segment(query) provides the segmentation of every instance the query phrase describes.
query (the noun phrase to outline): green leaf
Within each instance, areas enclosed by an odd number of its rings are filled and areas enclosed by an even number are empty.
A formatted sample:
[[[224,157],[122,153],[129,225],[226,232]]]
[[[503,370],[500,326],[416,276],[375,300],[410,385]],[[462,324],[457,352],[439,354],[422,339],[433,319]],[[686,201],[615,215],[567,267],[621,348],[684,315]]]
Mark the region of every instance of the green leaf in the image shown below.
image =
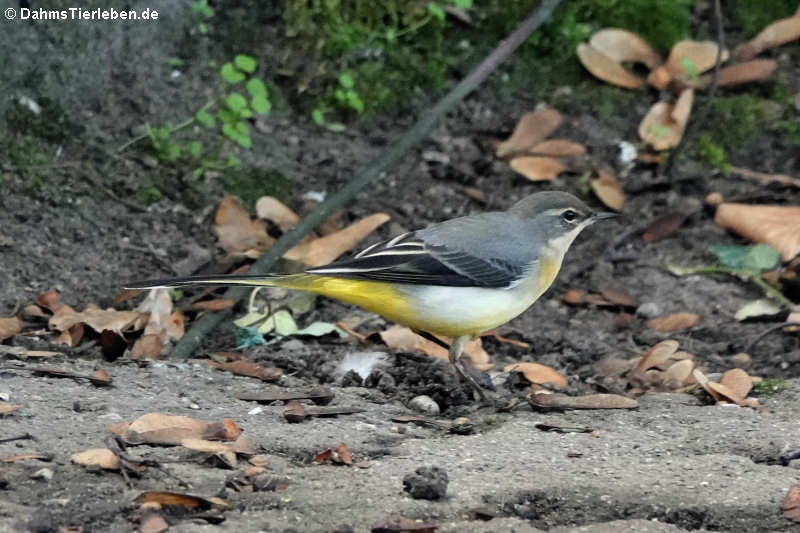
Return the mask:
[[[204,109],[199,109],[195,115],[195,119],[201,124],[206,127],[213,127],[215,124],[215,118]]]
[[[346,97],[347,105],[351,108],[356,111],[360,114],[364,111],[364,104],[362,100],[358,94],[354,91],[350,90],[351,91],[347,91]]]
[[[252,327],[247,327],[245,328],[240,328],[237,332],[236,336],[238,349],[247,348],[259,345],[264,345],[265,341],[262,334],[259,332],[258,328]]]
[[[336,132],[342,132],[346,130],[346,126],[344,124],[340,123],[329,123],[325,124],[325,126],[329,131]]]
[[[239,83],[245,79],[245,75],[234,67],[232,63],[228,62],[222,65],[220,70],[220,74],[223,80],[228,83],[233,84]]]
[[[749,246],[727,245],[713,245],[709,249],[717,258],[720,263],[729,268],[736,270],[743,270],[764,271],[775,267],[778,263],[780,259],[780,255],[776,250],[765,244],[758,244]]]
[[[325,322],[317,321],[304,328],[297,330],[289,334],[296,336],[311,336],[318,337],[330,334],[335,333],[340,337],[345,337],[348,335],[344,331],[333,324]]]
[[[235,155],[231,154],[229,154],[224,163],[226,167],[231,168],[239,167],[241,165],[241,161]]]
[[[167,62],[169,66],[175,67],[179,67],[183,65],[185,63],[180,58],[176,57],[170,57]]]
[[[197,27],[198,30],[200,34],[204,35],[208,33],[208,27],[205,23],[201,22],[200,22]]]
[[[688,57],[683,56],[680,60],[683,69],[685,73],[689,79],[696,79],[698,76],[698,70],[696,65],[692,59]]]
[[[266,319],[262,325],[258,329],[259,332],[263,334],[272,333],[284,336],[292,334],[298,330],[297,324],[289,311],[284,309],[278,311]]]
[[[271,102],[264,96],[254,96],[251,101],[251,106],[254,111],[259,114],[264,114],[269,112],[271,108]]]
[[[226,97],[225,101],[228,108],[237,113],[241,113],[242,110],[247,108],[247,102],[245,98],[239,93],[233,92]]]
[[[194,140],[187,143],[185,148],[187,152],[191,155],[195,157],[199,157],[202,153],[203,149],[202,142]]]
[[[467,9],[472,7],[472,0],[451,0],[452,4],[457,7]]]
[[[444,10],[442,9],[440,5],[434,2],[430,2],[427,7],[428,13],[435,18],[441,21],[444,21],[446,17]]]
[[[234,61],[235,66],[240,70],[247,73],[254,73],[256,66],[256,60],[252,57],[244,54],[240,54],[235,56]]]
[[[256,97],[261,96],[266,98],[268,94],[267,88],[262,80],[258,78],[252,78],[246,82],[246,88],[249,93],[252,97]]]
[[[222,128],[223,134],[247,150],[252,147],[252,143],[247,125],[246,123],[238,122],[233,124],[229,123],[225,123]]]
[[[340,85],[346,89],[351,89],[355,86],[355,82],[351,74],[347,73],[348,72],[344,72],[339,75],[338,80]]]
[[[315,108],[311,113],[312,119],[316,124],[321,125],[325,125],[325,120],[324,116],[325,112],[324,110],[319,108]]]

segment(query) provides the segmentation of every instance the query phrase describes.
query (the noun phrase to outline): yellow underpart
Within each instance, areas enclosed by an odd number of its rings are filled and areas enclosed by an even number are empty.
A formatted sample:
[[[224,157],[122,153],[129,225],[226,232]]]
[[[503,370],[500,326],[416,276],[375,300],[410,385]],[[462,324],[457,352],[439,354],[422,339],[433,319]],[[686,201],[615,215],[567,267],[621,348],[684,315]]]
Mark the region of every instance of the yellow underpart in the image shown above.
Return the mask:
[[[545,257],[541,260],[539,272],[539,285],[540,295],[546,291],[551,285],[555,279],[560,269],[561,261],[557,259]]]

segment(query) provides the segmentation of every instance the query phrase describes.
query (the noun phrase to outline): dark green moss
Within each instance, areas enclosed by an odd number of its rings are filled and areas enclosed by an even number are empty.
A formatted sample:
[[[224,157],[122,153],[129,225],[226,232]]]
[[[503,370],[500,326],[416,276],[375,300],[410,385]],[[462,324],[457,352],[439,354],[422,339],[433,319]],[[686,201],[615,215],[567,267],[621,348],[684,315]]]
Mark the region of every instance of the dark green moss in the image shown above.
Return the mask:
[[[710,165],[720,170],[725,174],[729,174],[731,167],[725,149],[718,144],[707,134],[702,134],[697,137],[696,143],[699,156]]]
[[[776,20],[792,16],[797,8],[797,0],[734,0],[732,12],[735,21],[740,27],[745,38],[750,38],[754,36],[768,25]]]
[[[706,132],[713,141],[726,152],[732,155],[745,148],[756,136],[767,121],[764,110],[763,100],[750,94],[742,94],[740,95],[715,98],[706,122]]]
[[[27,106],[17,101],[9,106],[5,114],[6,127],[17,134],[23,134],[33,136],[54,144],[60,144],[69,142],[83,132],[83,127],[71,119],[65,112],[58,101],[46,97],[41,97],[34,102],[38,107],[38,112],[34,112]]]
[[[266,195],[273,196],[283,201],[288,201],[294,189],[294,184],[290,178],[275,170],[268,170],[251,167],[239,167],[227,169],[219,177],[225,191],[240,198],[245,202],[252,206],[259,197]]]
[[[136,192],[136,198],[138,202],[144,205],[149,205],[157,202],[163,198],[162,192],[155,186],[151,184],[151,186],[139,188]]]

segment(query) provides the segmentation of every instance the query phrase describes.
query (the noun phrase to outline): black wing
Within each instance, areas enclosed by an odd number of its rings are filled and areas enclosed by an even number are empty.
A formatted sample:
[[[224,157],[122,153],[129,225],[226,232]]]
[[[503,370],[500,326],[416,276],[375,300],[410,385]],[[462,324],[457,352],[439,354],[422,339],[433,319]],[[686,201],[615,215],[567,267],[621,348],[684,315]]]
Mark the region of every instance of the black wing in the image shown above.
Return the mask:
[[[345,278],[396,282],[401,283],[452,286],[507,287],[524,276],[524,268],[496,259],[482,259],[466,252],[441,245],[432,245],[427,243],[413,231],[369,247],[352,258],[306,270],[311,273]]]

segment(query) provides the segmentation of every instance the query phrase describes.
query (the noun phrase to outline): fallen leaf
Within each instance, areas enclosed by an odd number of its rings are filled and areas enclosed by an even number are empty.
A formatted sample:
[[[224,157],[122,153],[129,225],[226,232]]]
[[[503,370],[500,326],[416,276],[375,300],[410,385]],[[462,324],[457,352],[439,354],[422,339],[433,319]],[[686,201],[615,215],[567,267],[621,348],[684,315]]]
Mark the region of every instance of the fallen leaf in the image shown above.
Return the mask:
[[[676,232],[687,218],[687,214],[679,212],[673,212],[660,217],[651,222],[642,234],[642,239],[646,242],[653,242],[668,237]]]
[[[620,211],[624,205],[625,199],[625,195],[619,182],[613,174],[602,171],[598,173],[598,177],[592,180],[590,184],[597,197],[608,207],[615,211]]]
[[[528,400],[531,406],[538,409],[630,409],[638,407],[638,402],[630,398],[614,394],[596,394],[581,396],[570,396],[563,394],[556,394],[537,392],[528,395]]]
[[[156,360],[160,358],[164,344],[163,338],[161,336],[153,334],[146,335],[143,335],[137,339],[132,348],[130,354],[132,359],[137,360],[147,359]]]
[[[0,404],[0,416],[8,414],[17,410],[21,406],[12,404],[7,404],[3,403],[5,404]]]
[[[534,156],[523,156],[514,158],[510,162],[511,168],[531,181],[547,181],[555,179],[560,173],[566,170],[566,166],[558,160],[550,157]]]
[[[71,347],[76,346],[84,335],[85,329],[83,324],[79,323],[64,331],[53,341],[58,344],[62,344]]]
[[[764,184],[777,183],[791,187],[800,188],[800,178],[798,178],[784,174],[774,174],[758,172],[742,167],[731,166],[730,171],[744,178],[754,180]],[[720,201],[713,205],[718,205],[723,203],[721,194],[719,196]]]
[[[580,61],[585,68],[596,77],[610,84],[626,88],[633,89],[639,88],[644,84],[644,80],[634,75],[613,59],[604,53],[589,45],[582,43],[577,46],[577,54]]]
[[[134,445],[143,443],[154,444],[179,445],[183,439],[196,438],[208,440],[216,440],[233,441],[240,435],[241,431],[235,423],[229,419],[214,423],[208,423],[182,416],[167,415],[159,413],[147,413],[128,425],[118,425],[112,426],[112,431],[119,435],[126,443]]]
[[[496,155],[501,158],[512,154],[526,151],[540,143],[554,132],[561,124],[563,119],[559,112],[551,109],[544,109],[524,114],[519,120],[511,136],[505,141],[498,143],[496,150]]]
[[[598,31],[589,39],[589,45],[604,54],[617,63],[630,62],[641,62],[651,69],[662,63],[662,59],[641,36],[627,30],[614,28],[609,28]]]
[[[149,512],[142,517],[139,521],[138,529],[138,533],[163,533],[169,529],[169,525],[161,515],[155,512]]]
[[[72,455],[71,462],[84,466],[98,466],[104,469],[111,470],[118,470],[120,466],[120,462],[119,458],[112,450],[105,448],[92,448]]]
[[[796,522],[800,522],[800,485],[793,485],[789,490],[783,502],[783,512],[785,517]]]
[[[254,362],[245,359],[241,359],[236,361],[225,363],[217,363],[213,366],[232,373],[238,375],[256,378],[266,382],[273,382],[279,380],[283,374],[282,369],[271,367],[265,367]]]
[[[585,291],[578,289],[571,289],[566,291],[562,297],[562,300],[566,303],[570,305],[580,305],[586,303],[585,295],[586,297]]]
[[[312,460],[312,462],[317,464],[327,462],[338,464],[352,465],[353,462],[351,454],[347,447],[343,444],[339,444],[339,445],[331,449],[326,450],[317,454]]]
[[[693,89],[684,89],[674,105],[664,102],[658,102],[652,106],[640,124],[638,132],[641,138],[656,150],[660,151],[669,149],[677,146],[682,137],[691,112],[694,93]]]
[[[40,306],[45,308],[54,313],[66,304],[60,303],[60,294],[56,291],[49,291],[42,294],[37,297],[37,302]]]
[[[285,254],[284,258],[301,262],[309,266],[321,266],[329,263],[354,247],[364,238],[371,233],[378,227],[388,221],[390,217],[383,213],[376,213],[360,220],[341,230],[308,242],[295,246]]]
[[[19,333],[22,329],[21,323],[17,317],[11,317],[7,318],[0,318],[0,341],[10,337]]]
[[[208,311],[218,311],[232,307],[236,302],[231,299],[212,299],[214,300],[196,301],[190,307],[195,310]]]
[[[789,18],[781,19],[769,25],[765,28],[751,40],[738,46],[734,51],[733,56],[739,60],[746,60],[751,59],[766,49],[778,46],[800,38],[800,17],[795,16]]]
[[[299,216],[294,211],[274,197],[269,196],[265,196],[258,199],[256,203],[256,213],[258,218],[269,220],[277,225],[281,230],[286,231],[295,226],[299,220]]]
[[[764,79],[770,76],[774,72],[777,67],[777,62],[769,59],[760,59],[745,62],[723,68],[717,73],[716,83],[718,86],[735,85]],[[713,77],[710,73],[701,77],[701,87],[707,87],[712,83]]]
[[[24,317],[31,318],[46,318],[49,316],[38,305],[30,304],[24,307],[22,313]]]
[[[416,351],[427,355],[449,360],[448,349],[415,333],[410,329],[403,326],[395,325],[379,333],[384,343],[391,348],[407,351]],[[488,353],[483,349],[481,338],[476,338],[467,342],[463,353],[469,357],[475,367],[481,370],[487,370],[490,366]],[[448,338],[442,338],[443,342],[450,344]]]
[[[553,139],[541,142],[529,149],[528,153],[533,154],[551,157],[567,157],[579,155],[586,153],[586,147],[579,143],[561,139]]]
[[[756,319],[771,318],[782,313],[783,309],[771,300],[767,298],[762,298],[747,303],[738,310],[734,316],[738,321],[743,321],[751,319]]]
[[[714,67],[716,63],[719,47],[715,41],[699,41],[685,40],[677,43],[673,46],[665,64],[672,75],[686,81],[696,80],[699,75]],[[720,62],[725,62],[729,55],[727,50],[723,50]]]
[[[723,203],[718,206],[715,217],[715,221],[719,226],[733,231],[754,242],[767,244],[779,252],[784,261],[788,261],[800,253],[800,207],[790,206],[752,205],[733,203]]]
[[[633,372],[643,372],[651,368],[662,365],[672,357],[678,349],[679,343],[672,339],[667,339],[656,344],[648,350],[635,367]]]
[[[5,463],[12,463],[21,461],[34,460],[39,460],[48,462],[53,460],[53,456],[49,454],[37,452],[29,453],[3,457],[0,462]]]
[[[136,311],[118,311],[110,308],[105,310],[87,307],[83,312],[77,312],[63,305],[49,320],[49,327],[61,331],[66,331],[80,323],[85,324],[98,333],[107,330],[120,334],[125,330],[132,328],[135,322],[144,316]]]
[[[737,405],[741,405],[744,399],[738,393],[727,386],[717,382],[707,381],[704,388],[714,397],[717,402],[725,402],[736,403]]]
[[[729,389],[741,399],[745,399],[753,387],[753,383],[751,377],[742,369],[736,368],[726,371],[721,378],[719,384],[723,385]]]
[[[180,493],[160,491],[146,491],[136,497],[135,501],[140,504],[155,503],[165,507],[180,507],[192,509],[208,510],[213,508],[218,509],[227,509],[231,507],[226,501],[216,497],[208,498]]]
[[[226,196],[221,200],[216,213],[214,230],[219,240],[220,247],[230,254],[243,254],[265,250],[275,241],[267,234],[265,222],[261,220],[251,220],[249,215],[243,206],[233,196]]]
[[[665,371],[663,377],[663,386],[669,389],[676,389],[686,385],[696,364],[695,360],[689,359],[683,359],[671,364]]]
[[[552,384],[559,388],[563,389],[567,387],[567,379],[563,374],[548,366],[531,362],[522,362],[509,365],[504,370],[508,372],[520,372],[528,382],[535,384]]]
[[[694,313],[684,312],[680,312],[651,319],[646,322],[646,326],[651,329],[664,333],[669,332],[678,331],[690,328],[698,324],[700,320],[700,316]]]

